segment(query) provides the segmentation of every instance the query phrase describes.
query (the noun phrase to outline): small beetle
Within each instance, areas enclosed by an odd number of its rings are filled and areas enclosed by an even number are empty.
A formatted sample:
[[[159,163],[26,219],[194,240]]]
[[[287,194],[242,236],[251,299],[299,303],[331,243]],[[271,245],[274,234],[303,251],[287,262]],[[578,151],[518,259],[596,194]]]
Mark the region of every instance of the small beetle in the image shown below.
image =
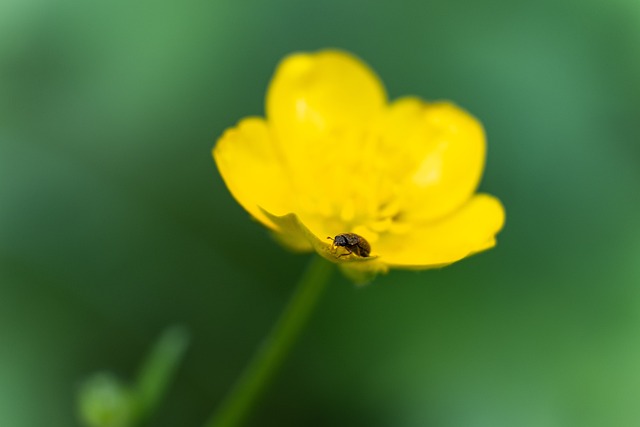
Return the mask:
[[[327,237],[328,239],[333,240],[332,247],[344,247],[347,253],[341,254],[340,257],[352,254],[362,257],[369,257],[370,251],[370,245],[363,237],[354,233],[344,233],[335,236],[335,238]]]

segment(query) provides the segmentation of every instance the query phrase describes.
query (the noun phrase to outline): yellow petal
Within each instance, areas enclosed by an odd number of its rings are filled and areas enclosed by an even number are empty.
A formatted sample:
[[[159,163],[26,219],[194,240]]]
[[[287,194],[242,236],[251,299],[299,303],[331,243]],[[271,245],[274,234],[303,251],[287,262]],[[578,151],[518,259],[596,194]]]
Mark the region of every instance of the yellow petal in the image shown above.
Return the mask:
[[[311,235],[308,229],[302,225],[297,215],[292,213],[281,216],[277,216],[265,211],[264,214],[268,217],[270,221],[276,225],[278,231],[274,231],[273,236],[284,246],[296,252],[306,252],[313,251],[315,247],[312,243],[314,239],[319,240]]]
[[[275,224],[263,213],[263,209],[276,215],[283,215],[293,211],[290,181],[287,176],[275,144],[265,121],[260,118],[251,117],[243,120],[234,128],[228,129],[217,142],[213,150],[213,156],[223,179],[228,188],[234,197],[251,215],[270,228],[276,229]]]
[[[496,198],[485,194],[478,194],[472,198],[461,208],[451,215],[437,221],[413,227],[407,234],[389,234],[378,242],[376,251],[380,256],[380,260],[388,265],[407,268],[427,268],[449,264],[472,254],[495,246],[495,236],[503,226],[505,217],[503,206]]]
[[[382,109],[386,102],[386,95],[381,82],[371,69],[360,60],[349,53],[336,50],[326,50],[315,53],[299,53],[288,56],[279,65],[269,87],[266,102],[267,117],[285,151],[289,151],[290,147],[302,144],[331,144],[331,139],[326,137],[332,133],[340,133],[355,126],[364,128]]]
[[[446,102],[426,103],[416,98],[403,98],[392,104],[382,124],[382,134],[380,150],[389,154],[385,158],[389,175],[398,177],[401,209],[407,220],[429,220],[438,218],[458,208],[473,194],[480,180],[485,160],[485,137],[481,124],[472,116],[453,104]]]
[[[336,205],[351,196],[345,183],[360,172],[353,172],[353,165],[360,163],[358,159],[362,151],[362,139],[372,123],[381,116],[386,107],[386,95],[380,80],[368,66],[351,54],[336,50],[325,50],[314,53],[299,53],[288,56],[279,64],[268,90],[266,102],[267,118],[278,143],[290,173],[300,209],[304,213],[312,213],[333,216],[341,207]]]
[[[379,265],[378,257],[375,255],[369,257],[347,256],[340,256],[345,253],[333,247],[327,236],[321,236],[309,229],[307,225],[301,221],[298,215],[292,213],[287,215],[279,216],[264,212],[264,214],[287,236],[283,236],[282,242],[294,249],[300,251],[313,248],[319,255],[330,261],[343,265],[352,265],[359,264],[363,270],[372,269],[378,271],[386,269]]]

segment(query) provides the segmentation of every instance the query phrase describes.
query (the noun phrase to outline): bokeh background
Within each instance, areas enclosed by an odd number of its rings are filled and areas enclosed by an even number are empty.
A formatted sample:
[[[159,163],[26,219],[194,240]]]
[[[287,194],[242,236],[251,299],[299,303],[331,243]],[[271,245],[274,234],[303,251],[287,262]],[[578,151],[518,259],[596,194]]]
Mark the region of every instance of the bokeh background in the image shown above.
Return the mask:
[[[108,370],[129,381],[162,329],[179,322],[189,328],[192,342],[168,395],[148,424],[156,426],[200,426],[226,391],[283,306],[309,257],[282,250],[230,197],[209,156],[216,137],[243,116],[263,113],[263,93],[277,62],[290,51],[336,47],[351,50],[373,66],[382,77],[392,98],[414,93],[427,99],[451,99],[481,118],[488,132],[488,163],[481,189],[501,197],[509,217],[496,249],[441,270],[391,273],[360,289],[340,277],[331,284],[307,330],[250,421],[251,426],[620,427],[640,426],[640,4],[636,0],[444,1],[187,1],[173,2],[2,0],[0,7],[0,426],[76,426],[75,399],[80,382],[95,371]]]

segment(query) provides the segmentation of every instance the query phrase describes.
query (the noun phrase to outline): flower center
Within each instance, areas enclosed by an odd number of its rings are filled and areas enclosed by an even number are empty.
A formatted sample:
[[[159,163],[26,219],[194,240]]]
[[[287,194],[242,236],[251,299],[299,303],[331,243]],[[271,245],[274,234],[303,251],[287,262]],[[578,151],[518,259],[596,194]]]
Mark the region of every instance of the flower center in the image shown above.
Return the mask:
[[[401,195],[402,191],[401,183],[403,170],[397,168],[397,153],[389,153],[381,152],[379,139],[369,131],[337,133],[319,143],[306,146],[308,157],[313,161],[305,163],[305,168],[296,170],[294,174],[300,208],[305,215],[319,225],[324,233],[331,236],[341,233],[351,232],[361,235],[371,243],[377,242],[381,234],[392,232],[403,232]]]

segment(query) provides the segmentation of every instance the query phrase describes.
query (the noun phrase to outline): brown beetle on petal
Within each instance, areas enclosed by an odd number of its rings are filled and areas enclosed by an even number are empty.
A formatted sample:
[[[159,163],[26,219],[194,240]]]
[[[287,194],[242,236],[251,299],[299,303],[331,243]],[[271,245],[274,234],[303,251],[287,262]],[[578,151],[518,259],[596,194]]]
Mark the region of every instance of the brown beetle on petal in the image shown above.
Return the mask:
[[[344,247],[347,253],[341,254],[340,257],[354,254],[361,257],[369,257],[371,248],[368,242],[360,235],[353,233],[344,233],[335,236],[334,238],[328,237],[327,238],[333,241],[332,247]]]

